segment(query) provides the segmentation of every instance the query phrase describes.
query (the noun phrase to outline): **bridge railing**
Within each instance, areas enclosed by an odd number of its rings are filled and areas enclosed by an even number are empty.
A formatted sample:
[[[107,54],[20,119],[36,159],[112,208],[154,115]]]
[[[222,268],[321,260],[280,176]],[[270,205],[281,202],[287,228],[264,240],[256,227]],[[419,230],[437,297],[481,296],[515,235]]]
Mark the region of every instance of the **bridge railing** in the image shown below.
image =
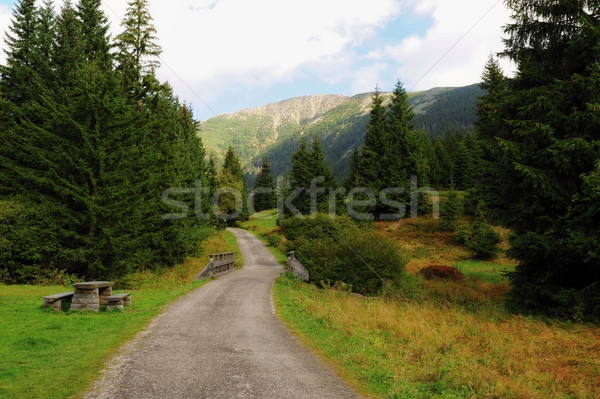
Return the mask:
[[[235,265],[236,260],[234,252],[228,252],[224,253],[210,254],[210,259],[206,266],[195,276],[195,280],[203,278],[208,278],[222,275],[227,273],[231,271],[235,268],[234,263]]]
[[[290,251],[287,255],[287,266],[288,270],[298,277],[304,281],[309,281],[309,272],[301,263],[295,256],[295,251]]]

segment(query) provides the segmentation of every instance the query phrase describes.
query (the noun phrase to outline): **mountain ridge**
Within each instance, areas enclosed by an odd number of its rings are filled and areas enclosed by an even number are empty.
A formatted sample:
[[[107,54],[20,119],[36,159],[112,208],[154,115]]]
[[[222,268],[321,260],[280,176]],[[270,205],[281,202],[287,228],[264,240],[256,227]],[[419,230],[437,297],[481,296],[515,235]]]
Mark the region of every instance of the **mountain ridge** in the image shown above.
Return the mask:
[[[251,175],[256,173],[263,157],[270,161],[274,176],[287,173],[291,164],[290,158],[301,137],[321,136],[327,158],[337,178],[342,178],[347,170],[349,154],[352,148],[363,143],[373,92],[347,96],[340,94],[324,94],[299,96],[255,107],[246,108],[233,113],[223,114],[201,122],[199,134],[208,150],[220,160],[230,144],[238,154],[247,173]],[[415,112],[415,127],[425,131],[433,137],[456,131],[465,133],[473,129],[477,97],[483,93],[477,84],[461,87],[438,87],[424,91],[408,93],[409,101]],[[392,94],[385,92],[383,97],[390,98]]]

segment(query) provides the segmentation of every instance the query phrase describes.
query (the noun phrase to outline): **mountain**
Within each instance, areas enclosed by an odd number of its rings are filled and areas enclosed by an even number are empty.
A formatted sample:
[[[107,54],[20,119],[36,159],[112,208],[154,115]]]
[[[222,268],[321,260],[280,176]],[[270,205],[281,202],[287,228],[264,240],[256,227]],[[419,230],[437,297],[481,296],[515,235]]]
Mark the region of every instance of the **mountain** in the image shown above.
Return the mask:
[[[234,147],[251,179],[256,172],[264,156],[270,161],[274,177],[288,172],[291,166],[291,155],[296,149],[301,137],[320,136],[326,151],[326,157],[336,176],[341,179],[347,174],[349,157],[353,149],[361,145],[363,141],[371,102],[372,93],[366,93],[349,97],[338,95],[314,95],[294,98],[256,108],[248,108],[232,114],[223,114],[202,122],[199,134],[208,150],[220,160],[230,144]],[[433,137],[453,132],[469,132],[473,127],[477,98],[482,92],[478,85],[455,88],[436,88],[421,92],[409,93],[409,101],[415,112],[415,125]],[[391,93],[384,93],[389,97]]]

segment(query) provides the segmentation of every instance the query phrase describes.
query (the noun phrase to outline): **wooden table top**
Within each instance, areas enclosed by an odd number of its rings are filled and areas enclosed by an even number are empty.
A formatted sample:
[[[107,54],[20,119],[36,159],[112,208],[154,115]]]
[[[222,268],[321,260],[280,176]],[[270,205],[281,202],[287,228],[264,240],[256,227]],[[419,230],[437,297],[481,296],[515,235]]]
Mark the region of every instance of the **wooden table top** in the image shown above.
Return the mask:
[[[104,281],[89,281],[91,282],[86,282],[74,283],[73,286],[76,289],[92,289],[99,288],[112,287],[114,284],[114,282]]]

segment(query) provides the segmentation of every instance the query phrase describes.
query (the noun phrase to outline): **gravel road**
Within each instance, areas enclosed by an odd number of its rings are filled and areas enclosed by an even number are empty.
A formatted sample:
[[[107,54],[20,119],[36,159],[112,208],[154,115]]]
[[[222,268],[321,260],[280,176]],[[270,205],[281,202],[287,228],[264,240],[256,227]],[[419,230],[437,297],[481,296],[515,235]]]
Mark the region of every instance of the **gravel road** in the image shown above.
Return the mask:
[[[122,347],[99,379],[86,394],[86,398],[260,398],[358,398],[357,394],[350,388],[319,358],[301,345],[275,314],[271,295],[274,279],[282,272],[282,268],[263,244],[247,231],[230,229],[236,236],[245,261],[244,268],[225,275],[191,292],[171,305],[131,342]]]

